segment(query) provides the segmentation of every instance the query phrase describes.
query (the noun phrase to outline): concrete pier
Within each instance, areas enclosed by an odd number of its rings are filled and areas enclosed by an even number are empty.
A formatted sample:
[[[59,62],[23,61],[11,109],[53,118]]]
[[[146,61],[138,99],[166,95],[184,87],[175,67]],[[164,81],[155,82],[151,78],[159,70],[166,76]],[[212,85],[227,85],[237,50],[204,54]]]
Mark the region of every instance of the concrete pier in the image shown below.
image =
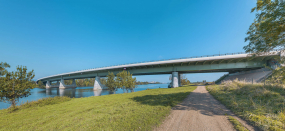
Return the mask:
[[[94,96],[101,96],[102,90],[93,90],[94,94]]]
[[[102,90],[103,86],[100,81],[100,77],[98,76],[96,76],[95,79],[94,86],[93,90],[95,91],[98,90]]]
[[[64,80],[65,79],[61,78],[60,85],[59,84],[59,89],[73,88],[74,88],[78,87],[76,85],[75,79],[73,79],[73,81],[71,85],[65,85]]]
[[[182,86],[181,83],[181,75],[183,74],[178,73],[178,86],[181,87]]]
[[[180,87],[179,86],[178,77],[178,75],[179,77],[178,72],[172,72],[172,88]]]
[[[46,89],[54,88],[58,88],[60,85],[58,81],[57,81],[56,85],[51,85],[50,81],[47,81],[46,84]]]

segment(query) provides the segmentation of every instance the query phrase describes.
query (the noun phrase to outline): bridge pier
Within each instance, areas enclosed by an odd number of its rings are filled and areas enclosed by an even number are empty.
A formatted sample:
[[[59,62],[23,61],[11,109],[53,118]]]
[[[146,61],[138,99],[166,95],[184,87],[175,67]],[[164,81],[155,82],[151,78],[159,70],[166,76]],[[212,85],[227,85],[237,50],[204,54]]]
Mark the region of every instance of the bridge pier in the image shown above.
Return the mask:
[[[102,90],[94,90],[93,93],[94,91],[94,96],[101,96]]]
[[[59,86],[59,82],[57,81],[56,85],[51,85],[50,81],[47,81],[46,84],[46,89],[54,88],[58,88]]]
[[[179,77],[178,72],[172,72],[172,88],[173,88],[179,87],[179,83],[178,80],[179,82]]]
[[[64,80],[65,79],[61,78],[60,85],[59,84],[59,89],[73,88],[74,88],[78,87],[76,85],[75,79],[73,79],[73,81],[71,85],[66,85],[64,84]]]
[[[94,86],[93,90],[95,91],[98,90],[102,90],[103,86],[100,81],[100,77],[98,76],[96,76],[95,79]]]
[[[181,83],[181,75],[183,74],[179,73],[178,74],[178,86],[181,87],[182,86]]]

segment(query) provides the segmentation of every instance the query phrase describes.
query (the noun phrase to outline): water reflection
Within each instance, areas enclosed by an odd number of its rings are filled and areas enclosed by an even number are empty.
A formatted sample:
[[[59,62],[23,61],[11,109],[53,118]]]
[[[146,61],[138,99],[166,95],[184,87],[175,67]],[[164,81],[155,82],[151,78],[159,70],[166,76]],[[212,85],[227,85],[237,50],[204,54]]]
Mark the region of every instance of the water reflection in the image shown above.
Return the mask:
[[[59,96],[67,96],[73,98],[74,98],[76,93],[76,89],[59,89]]]
[[[46,89],[46,95],[52,95],[52,90],[50,89]]]
[[[115,91],[109,91],[109,94],[115,94]]]
[[[102,90],[94,90],[93,93],[94,91],[94,96],[101,96]]]
[[[30,96],[19,99],[18,105],[22,103],[24,103],[28,101],[35,101],[42,98],[60,96],[66,96],[74,98],[88,97],[93,96],[97,96],[113,94],[118,94],[123,93],[125,92],[121,89],[116,90],[118,91],[101,90],[93,91],[93,87],[78,87],[75,89],[63,89],[55,88],[45,89],[35,88],[31,90],[31,94]],[[166,84],[151,84],[147,85],[140,85],[132,91],[128,91],[130,92],[134,92],[144,90],[148,89],[146,88],[152,89],[159,88],[159,87],[163,88],[167,88],[168,85]],[[8,108],[10,105],[10,104],[2,102],[0,102],[0,109]]]

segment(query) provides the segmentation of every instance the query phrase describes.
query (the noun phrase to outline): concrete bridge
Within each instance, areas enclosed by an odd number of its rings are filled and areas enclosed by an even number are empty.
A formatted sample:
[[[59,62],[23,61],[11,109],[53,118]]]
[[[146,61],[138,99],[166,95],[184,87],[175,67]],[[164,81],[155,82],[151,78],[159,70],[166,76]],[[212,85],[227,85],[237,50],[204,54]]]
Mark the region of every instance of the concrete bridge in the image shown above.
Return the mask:
[[[279,57],[283,54],[279,51],[272,52],[257,56],[251,54],[241,53],[233,53],[214,55],[202,56],[198,57],[184,58],[170,60],[156,61],[140,63],[136,63],[121,65],[97,68],[65,73],[50,76],[41,78],[36,81],[42,81],[46,84],[46,88],[58,88],[62,89],[69,88],[76,88],[75,78],[76,79],[91,78],[95,78],[94,90],[98,90],[102,89],[102,85],[100,82],[100,77],[104,77],[107,76],[108,72],[113,72],[115,75],[121,71],[126,70],[133,74],[134,76],[139,75],[145,75],[168,74],[172,74],[172,87],[176,87],[180,86],[180,74],[189,73],[198,73],[221,72],[227,72],[232,73],[257,69],[262,68],[266,65],[271,67],[270,62],[275,60],[273,59]],[[73,78],[73,83],[70,85],[65,85],[63,80],[69,80]],[[56,85],[49,84],[53,81],[57,81]]]

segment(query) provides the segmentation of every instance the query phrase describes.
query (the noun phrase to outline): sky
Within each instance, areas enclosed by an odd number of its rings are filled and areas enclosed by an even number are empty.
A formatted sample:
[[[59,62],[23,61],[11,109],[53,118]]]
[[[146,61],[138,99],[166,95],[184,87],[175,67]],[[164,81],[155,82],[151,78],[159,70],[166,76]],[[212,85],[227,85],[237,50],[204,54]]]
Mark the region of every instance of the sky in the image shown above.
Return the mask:
[[[34,70],[36,79],[56,74],[98,67],[129,63],[155,60],[208,55],[239,52],[244,52],[243,47],[248,44],[244,40],[247,30],[255,18],[255,14],[250,12],[257,2],[254,0],[194,0],[102,0],[50,0],[46,1],[32,0],[0,0],[0,62],[8,62],[11,66],[10,71],[16,70],[17,65],[27,66],[28,70]],[[185,74],[190,81],[203,81],[201,80],[214,81],[227,72],[221,73],[205,73]],[[169,82],[168,75],[153,75],[151,76],[137,76],[137,80],[142,81],[152,81]]]

